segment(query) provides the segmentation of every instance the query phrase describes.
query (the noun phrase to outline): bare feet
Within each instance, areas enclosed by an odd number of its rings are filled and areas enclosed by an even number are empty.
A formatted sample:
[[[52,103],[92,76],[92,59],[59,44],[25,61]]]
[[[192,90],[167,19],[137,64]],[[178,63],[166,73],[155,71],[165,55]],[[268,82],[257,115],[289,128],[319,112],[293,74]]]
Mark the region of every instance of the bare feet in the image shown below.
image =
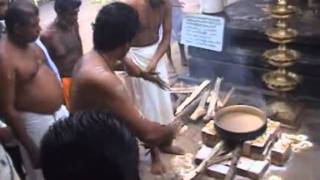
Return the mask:
[[[185,151],[181,148],[177,146],[169,145],[171,146],[165,146],[160,148],[161,151],[168,154],[180,155],[184,155],[185,153]]]
[[[162,163],[160,155],[160,152],[158,148],[152,148],[151,151],[151,173],[153,174],[160,175],[165,173],[166,172],[166,168],[164,164]]]
[[[166,173],[166,168],[162,162],[161,160],[157,161],[152,161],[151,168],[151,173],[156,175],[160,175]]]

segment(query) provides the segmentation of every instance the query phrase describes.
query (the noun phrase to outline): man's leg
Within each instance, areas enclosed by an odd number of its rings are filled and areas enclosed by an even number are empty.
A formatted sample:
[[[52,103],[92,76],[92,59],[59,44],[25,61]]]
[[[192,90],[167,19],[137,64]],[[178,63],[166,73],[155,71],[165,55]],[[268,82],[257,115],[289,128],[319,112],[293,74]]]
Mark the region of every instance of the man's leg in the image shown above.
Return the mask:
[[[179,43],[178,44],[180,52],[181,62],[183,66],[187,66],[188,64],[185,52],[185,48],[183,44]]]
[[[172,68],[174,73],[176,72],[176,69],[173,62],[171,50],[171,45],[169,45],[169,47],[166,52],[167,57],[171,67]]]
[[[154,174],[158,174],[158,175],[162,174],[166,172],[166,168],[164,164],[162,163],[161,159],[161,155],[159,149],[157,147],[153,147],[150,152],[151,154],[151,173]]]

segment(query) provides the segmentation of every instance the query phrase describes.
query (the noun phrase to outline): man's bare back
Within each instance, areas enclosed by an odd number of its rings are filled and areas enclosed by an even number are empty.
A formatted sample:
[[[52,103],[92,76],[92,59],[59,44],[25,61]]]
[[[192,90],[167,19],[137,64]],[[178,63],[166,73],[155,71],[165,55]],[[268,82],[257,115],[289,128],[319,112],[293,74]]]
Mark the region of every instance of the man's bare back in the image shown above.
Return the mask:
[[[114,73],[112,68],[113,64],[107,64],[108,58],[94,50],[93,50],[88,53],[79,61],[74,70],[74,75],[72,81],[73,81],[71,89],[71,112],[90,110],[99,110],[112,112],[114,114],[125,121],[124,122],[133,133],[143,141],[151,145],[155,145],[157,146],[163,143],[171,140],[173,131],[171,129],[163,127],[159,124],[151,122],[143,117],[129,97],[125,87],[120,80]],[[115,59],[109,59],[110,62],[115,62]]]
[[[99,91],[99,86],[106,86],[106,90],[114,91],[121,90],[120,94],[126,93],[123,86],[120,81],[112,71],[103,61],[102,57],[95,51],[91,51],[83,57],[79,61],[74,70],[74,74],[71,91],[71,95],[72,99],[71,104],[72,109],[70,110],[73,112],[84,110],[101,109],[103,110],[108,109],[112,106],[112,102],[103,100],[105,96],[108,97],[109,95],[104,92]]]
[[[74,66],[79,58],[82,56],[82,45],[81,40],[79,34],[78,24],[72,26],[67,29],[60,28],[57,22],[53,22],[45,31],[41,33],[41,40],[46,46],[53,60],[57,66],[62,77],[71,77]]]
[[[6,86],[3,93],[9,96],[13,96],[14,105],[18,111],[26,111],[47,114],[51,114],[57,110],[61,105],[63,103],[61,87],[58,80],[44,62],[44,58],[41,53],[40,49],[34,44],[30,44],[28,48],[22,49],[16,46],[9,41],[7,37],[6,37],[0,42],[0,46],[1,82],[2,86]]]

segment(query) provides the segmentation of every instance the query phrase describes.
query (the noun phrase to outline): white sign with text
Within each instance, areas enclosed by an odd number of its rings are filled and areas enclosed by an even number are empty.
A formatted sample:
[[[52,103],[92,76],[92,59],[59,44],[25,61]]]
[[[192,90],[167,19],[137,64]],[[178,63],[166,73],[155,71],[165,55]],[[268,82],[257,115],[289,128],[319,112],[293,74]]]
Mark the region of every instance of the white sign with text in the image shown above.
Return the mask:
[[[193,15],[188,15],[184,16],[183,24],[182,26],[181,43],[187,45],[206,49],[220,52],[222,51],[223,43],[224,28],[225,22],[224,18],[220,17],[207,15],[197,14],[191,14]]]

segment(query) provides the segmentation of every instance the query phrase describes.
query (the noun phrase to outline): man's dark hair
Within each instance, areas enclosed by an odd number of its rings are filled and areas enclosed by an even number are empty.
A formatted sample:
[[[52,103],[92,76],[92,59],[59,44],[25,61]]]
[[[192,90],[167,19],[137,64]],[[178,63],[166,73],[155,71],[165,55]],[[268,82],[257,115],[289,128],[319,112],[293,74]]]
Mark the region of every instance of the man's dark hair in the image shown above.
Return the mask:
[[[46,180],[99,180],[103,179],[118,180],[139,180],[138,166],[139,158],[137,140],[132,134],[124,125],[121,120],[109,113],[94,111],[88,111],[86,112],[78,112],[66,119],[55,122],[44,136],[41,145],[41,160],[43,173]]]
[[[162,0],[149,0],[149,2],[150,6],[154,9],[159,7],[160,5],[164,4],[164,1]]]
[[[138,14],[136,10],[130,6],[120,2],[116,2],[105,6],[100,10],[96,18],[95,22],[93,26],[94,31],[93,34],[93,42],[95,50],[106,51],[110,51],[122,45],[131,41],[134,37],[139,27],[139,19]]]
[[[80,7],[81,5],[81,0],[55,0],[54,8],[57,13],[60,12],[65,12],[73,10]]]
[[[25,1],[14,1],[14,2],[10,4],[8,10],[6,11],[5,18],[4,17],[7,30],[8,34],[9,33],[13,32],[15,24],[16,25],[17,24],[23,26],[28,25],[30,22],[30,18],[39,15],[39,11],[37,7],[33,4],[29,2]]]

